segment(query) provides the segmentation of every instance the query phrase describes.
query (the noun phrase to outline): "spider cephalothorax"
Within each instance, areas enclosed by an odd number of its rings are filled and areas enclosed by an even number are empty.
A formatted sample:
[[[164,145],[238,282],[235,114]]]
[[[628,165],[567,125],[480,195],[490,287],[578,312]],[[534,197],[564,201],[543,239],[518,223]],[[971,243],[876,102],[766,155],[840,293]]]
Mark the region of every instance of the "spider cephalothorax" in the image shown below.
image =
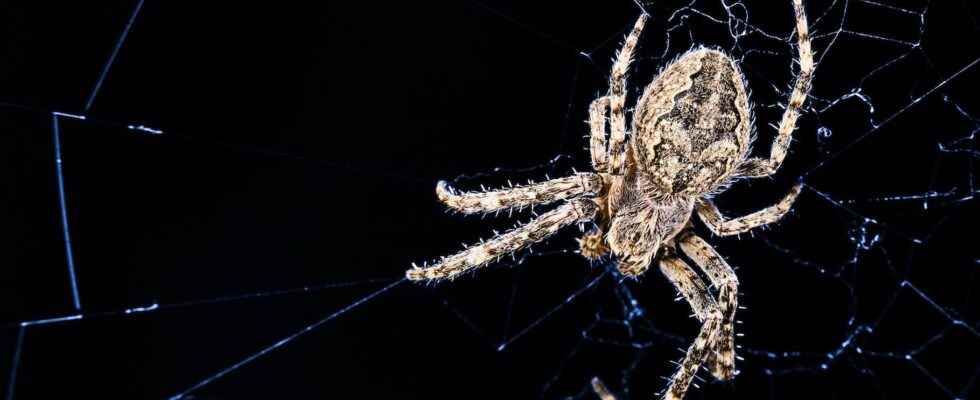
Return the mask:
[[[529,185],[482,192],[458,193],[444,182],[437,184],[437,197],[449,207],[465,213],[490,212],[567,200],[564,204],[522,226],[425,267],[407,270],[409,280],[451,279],[535,243],[576,222],[594,221],[597,228],[580,239],[581,254],[593,259],[611,251],[624,275],[639,276],[654,262],[691,305],[702,327],[665,393],[665,399],[681,399],[701,364],[707,362],[715,378],[729,379],[734,376],[733,322],[737,303],[737,278],[730,265],[705,241],[692,232],[690,219],[695,212],[712,232],[720,236],[734,235],[779,220],[789,209],[801,189],[797,184],[779,203],[743,217],[725,219],[710,198],[735,178],[768,176],[775,173],[785,157],[798,115],[808,92],[814,66],[802,0],[794,0],[800,69],[768,158],[750,158],[752,122],[746,88],[739,67],[729,56],[719,50],[700,48],[689,51],[667,66],[645,89],[633,112],[632,134],[626,139],[625,76],[647,16],[642,14],[625,40],[612,68],[608,94],[597,99],[590,105],[590,150],[594,171]],[[698,275],[680,256],[685,255],[703,270],[718,293],[715,298]]]

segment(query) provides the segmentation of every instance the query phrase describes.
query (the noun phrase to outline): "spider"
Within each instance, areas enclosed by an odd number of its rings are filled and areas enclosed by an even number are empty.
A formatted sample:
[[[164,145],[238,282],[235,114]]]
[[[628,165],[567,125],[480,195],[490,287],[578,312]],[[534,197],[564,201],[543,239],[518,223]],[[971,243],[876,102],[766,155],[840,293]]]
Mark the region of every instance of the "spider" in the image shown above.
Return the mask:
[[[487,213],[565,200],[563,204],[523,225],[422,268],[415,266],[407,271],[407,278],[414,281],[451,279],[547,238],[568,225],[594,220],[596,228],[579,239],[581,255],[594,260],[610,252],[618,262],[618,270],[627,277],[639,277],[655,259],[662,272],[688,301],[702,326],[663,394],[665,399],[682,399],[700,366],[706,362],[713,376],[724,381],[735,376],[733,326],[737,302],[738,280],[733,270],[711,246],[692,231],[691,217],[695,212],[715,236],[731,236],[780,220],[789,210],[800,191],[799,183],[778,203],[742,217],[725,219],[711,199],[736,178],[755,178],[773,175],[783,162],[802,107],[809,91],[814,67],[803,0],[792,0],[795,16],[799,70],[768,158],[749,157],[753,127],[745,81],[737,63],[722,51],[703,47],[694,48],[673,61],[645,88],[632,113],[632,133],[627,137],[625,100],[627,71],[648,15],[642,12],[615,58],[610,75],[608,93],[594,100],[589,107],[590,149],[593,170],[539,183],[480,192],[459,192],[441,180],[435,190],[440,202],[463,213]],[[714,299],[699,275],[679,256],[681,252],[703,270],[718,293]]]

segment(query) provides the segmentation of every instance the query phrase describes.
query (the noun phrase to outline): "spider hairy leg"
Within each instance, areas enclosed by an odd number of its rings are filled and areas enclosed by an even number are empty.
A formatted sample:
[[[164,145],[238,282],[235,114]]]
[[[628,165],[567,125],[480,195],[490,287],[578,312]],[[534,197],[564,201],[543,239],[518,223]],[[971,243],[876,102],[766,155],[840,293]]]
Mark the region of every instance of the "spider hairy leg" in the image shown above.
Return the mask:
[[[748,159],[740,166],[738,175],[749,177],[760,177],[772,175],[778,170],[786,156],[799,115],[810,89],[815,67],[808,28],[808,23],[802,0],[793,0],[796,25],[799,71],[785,110],[778,127],[777,136],[772,145],[769,159],[753,158]]]
[[[733,378],[735,373],[734,332],[734,316],[738,306],[738,280],[734,271],[731,267],[714,248],[701,238],[686,230],[679,239],[680,249],[705,272],[714,286],[718,291],[718,304],[722,317],[720,329],[714,341],[713,352],[709,354],[707,361],[712,373],[717,379],[726,380]]]
[[[689,267],[685,262],[673,255],[667,255],[659,262],[661,271],[673,284],[681,295],[682,295],[691,307],[695,317],[701,322],[705,321],[710,311],[717,308],[714,300],[709,296],[709,292],[703,281],[692,268]]]
[[[504,189],[479,192],[458,192],[445,181],[441,181],[437,184],[436,193],[439,200],[448,207],[466,214],[489,212],[549,203],[570,198],[579,195],[596,195],[602,190],[603,184],[601,176],[594,173],[578,173],[567,177],[554,179],[539,183],[513,187]]]
[[[593,101],[590,105],[589,110],[590,142],[590,154],[594,171],[606,171],[608,159],[607,155],[606,130],[606,115],[609,105],[609,96],[602,96]]]
[[[723,316],[714,301],[710,296],[701,279],[688,265],[678,258],[670,256],[659,261],[660,268],[664,275],[673,283],[689,302],[695,314],[702,323],[700,332],[688,349],[686,354],[677,371],[672,377],[670,385],[664,394],[663,399],[670,400],[682,400],[697,371],[708,356],[708,348],[716,334]]]
[[[645,13],[638,18],[617,55],[611,71],[609,85],[610,143],[608,149],[609,157],[609,172],[619,176],[623,173],[626,155],[625,143],[626,131],[625,99],[626,95],[626,75],[641,33],[649,16]]]
[[[414,267],[406,272],[407,278],[414,281],[429,280],[452,279],[470,270],[484,266],[505,255],[513,253],[542,240],[556,233],[559,229],[577,222],[589,220],[595,215],[598,208],[593,201],[585,199],[576,199],[566,203],[551,211],[541,215],[527,224],[506,232],[480,244],[469,247],[459,253],[443,258],[435,265],[424,268]]]
[[[616,398],[608,389],[598,377],[594,377],[591,381],[591,385],[594,391],[598,397],[602,400],[617,400]]]
[[[712,200],[702,200],[697,207],[698,214],[707,227],[717,236],[730,236],[746,232],[754,228],[776,222],[788,213],[801,190],[801,185],[797,183],[784,198],[774,205],[744,216],[732,219],[726,219]]]

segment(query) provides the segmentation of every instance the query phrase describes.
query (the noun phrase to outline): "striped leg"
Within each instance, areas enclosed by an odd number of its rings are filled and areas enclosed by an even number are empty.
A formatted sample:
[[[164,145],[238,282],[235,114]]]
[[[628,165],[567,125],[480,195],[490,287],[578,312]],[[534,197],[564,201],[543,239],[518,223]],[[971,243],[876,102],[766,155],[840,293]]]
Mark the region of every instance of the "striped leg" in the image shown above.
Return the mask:
[[[718,289],[718,302],[722,318],[719,332],[714,342],[714,352],[710,353],[707,361],[713,375],[720,380],[727,380],[734,377],[734,363],[735,359],[734,346],[734,317],[737,307],[738,280],[734,271],[726,261],[704,240],[689,231],[681,234],[679,243],[681,250],[697,264],[708,276],[714,287]]]
[[[632,30],[625,40],[623,46],[617,54],[616,59],[611,71],[610,78],[608,99],[610,115],[610,142],[608,150],[609,154],[609,173],[616,175],[623,175],[625,160],[626,117],[625,112],[626,84],[626,75],[641,32],[649,15],[644,13],[637,20]]]
[[[800,111],[806,99],[811,86],[813,74],[815,68],[808,29],[807,17],[801,0],[793,0],[799,55],[798,63],[800,69],[787,105],[778,127],[778,133],[772,145],[769,159],[751,158],[745,161],[739,168],[739,175],[750,177],[759,177],[771,175],[779,168],[787,153]]]
[[[667,256],[659,262],[660,269],[677,288],[690,304],[695,314],[702,323],[700,332],[688,349],[686,355],[677,371],[673,376],[669,387],[664,394],[663,399],[670,400],[682,400],[696,373],[708,356],[710,346],[713,339],[716,335],[723,316],[718,307],[710,296],[700,277],[683,261],[673,256]]]
[[[571,176],[549,180],[549,181],[497,190],[478,192],[458,192],[444,181],[439,182],[436,189],[438,199],[448,207],[467,214],[482,212],[490,212],[550,203],[580,195],[591,195],[598,194],[602,188],[602,178],[596,173],[578,173]]]
[[[788,213],[801,190],[799,183],[778,203],[755,212],[741,217],[730,219],[725,218],[712,200],[708,199],[701,200],[697,206],[697,211],[700,218],[713,233],[720,236],[730,236],[746,232],[754,228],[776,222]]]
[[[594,171],[599,172],[607,172],[608,165],[607,132],[607,112],[609,105],[609,96],[604,96],[598,98],[592,102],[589,108],[590,144],[590,154]]]
[[[615,396],[606,387],[598,377],[594,377],[591,381],[591,385],[594,391],[601,400],[617,400]]]
[[[480,244],[469,247],[457,254],[443,258],[437,264],[424,268],[414,267],[406,272],[407,278],[414,281],[427,280],[452,279],[463,273],[486,265],[501,257],[518,251],[533,243],[538,242],[554,234],[562,228],[576,222],[590,220],[595,214],[598,206],[590,199],[574,199],[547,213],[541,215],[527,224],[506,232]]]

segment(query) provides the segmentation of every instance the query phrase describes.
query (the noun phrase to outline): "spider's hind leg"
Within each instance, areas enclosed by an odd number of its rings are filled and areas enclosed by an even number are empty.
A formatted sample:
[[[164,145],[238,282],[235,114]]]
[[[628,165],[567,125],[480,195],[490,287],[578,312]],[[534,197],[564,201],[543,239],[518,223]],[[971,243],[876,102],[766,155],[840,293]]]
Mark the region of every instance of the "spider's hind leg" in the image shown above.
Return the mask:
[[[707,274],[714,287],[718,290],[718,303],[722,318],[719,331],[712,346],[714,351],[709,356],[707,361],[712,373],[717,379],[726,380],[733,378],[735,374],[734,331],[734,317],[737,307],[738,279],[733,269],[707,242],[687,230],[679,236],[679,248]]]
[[[687,390],[698,370],[709,355],[723,317],[717,305],[710,295],[702,280],[685,262],[673,255],[666,255],[659,263],[660,268],[663,273],[675,286],[690,304],[693,311],[702,325],[700,332],[688,349],[686,354],[678,370],[673,376],[669,388],[665,391],[664,399],[673,400],[683,399]]]
[[[406,272],[407,278],[414,281],[427,280],[452,279],[470,270],[485,266],[503,256],[513,253],[553,235],[562,228],[577,222],[589,220],[595,216],[598,207],[592,200],[579,198],[570,201],[549,212],[543,214],[526,224],[492,238],[485,242],[467,248],[461,252],[444,258],[434,265],[424,268],[414,267]]]
[[[603,383],[598,377],[594,377],[591,381],[591,385],[593,390],[596,394],[601,400],[616,400],[616,397],[612,393]]]

